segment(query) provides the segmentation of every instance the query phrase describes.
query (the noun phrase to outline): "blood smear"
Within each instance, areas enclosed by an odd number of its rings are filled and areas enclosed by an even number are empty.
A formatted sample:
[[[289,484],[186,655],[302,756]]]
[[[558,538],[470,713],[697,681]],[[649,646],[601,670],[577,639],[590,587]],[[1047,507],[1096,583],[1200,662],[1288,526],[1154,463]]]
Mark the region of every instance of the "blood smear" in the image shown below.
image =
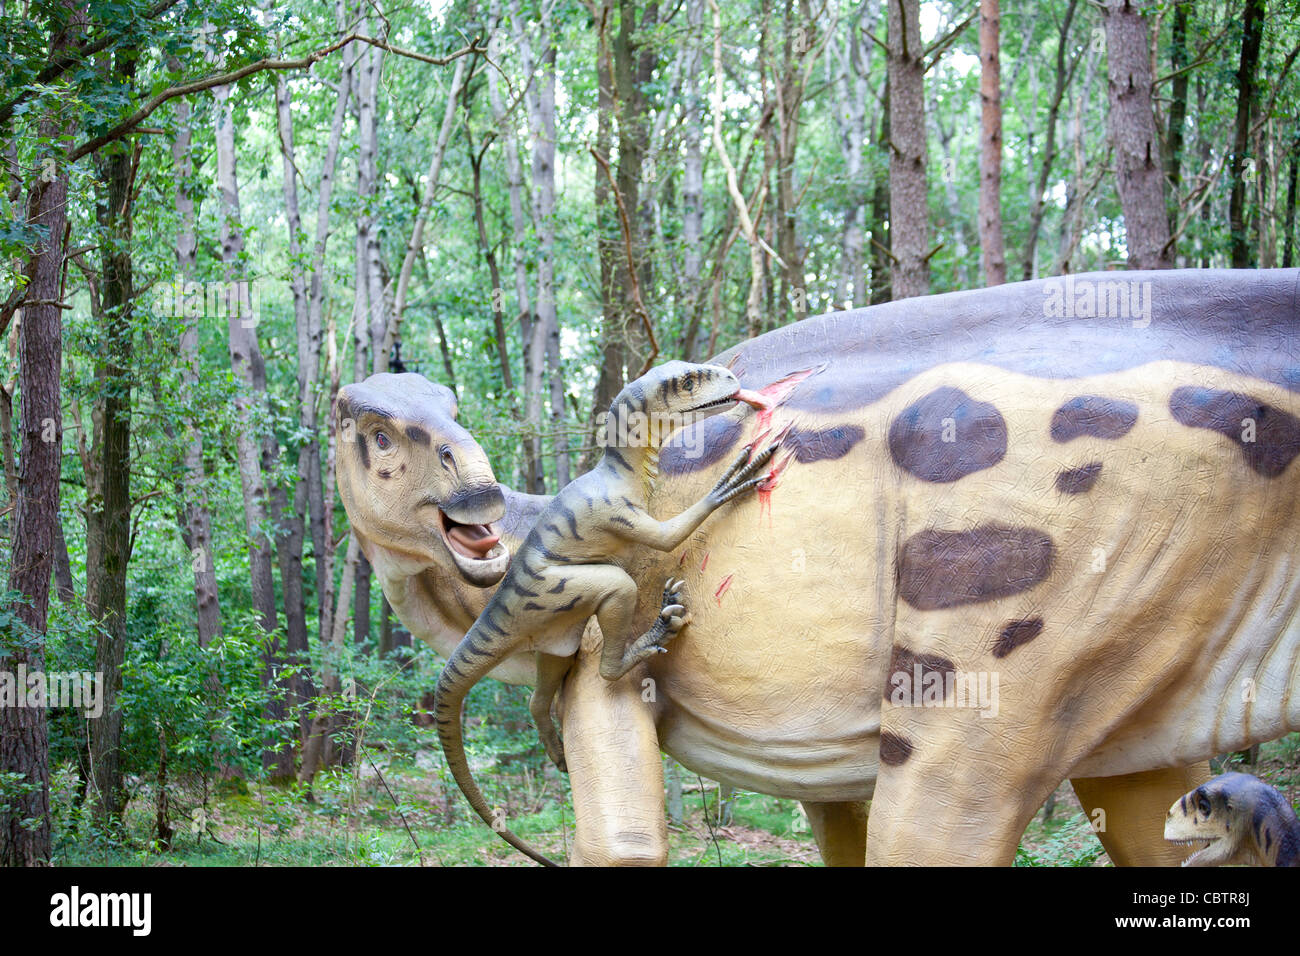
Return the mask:
[[[772,523],[771,502],[772,491],[777,487],[781,475],[794,457],[794,451],[786,455],[770,469],[767,476],[756,487],[759,496],[760,510],[759,514],[761,523],[763,515],[767,516],[770,528]]]

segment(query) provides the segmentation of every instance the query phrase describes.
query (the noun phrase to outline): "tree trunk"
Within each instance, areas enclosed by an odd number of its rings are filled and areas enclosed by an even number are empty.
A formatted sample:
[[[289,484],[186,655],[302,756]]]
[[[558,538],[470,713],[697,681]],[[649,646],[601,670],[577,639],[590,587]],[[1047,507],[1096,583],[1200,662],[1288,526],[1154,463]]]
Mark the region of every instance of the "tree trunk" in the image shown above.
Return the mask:
[[[1164,195],[1164,171],[1153,109],[1149,43],[1147,21],[1134,0],[1108,0],[1102,9],[1106,36],[1108,67],[1109,128],[1115,160],[1119,194],[1124,215],[1129,268],[1137,269],[1173,268],[1174,255]]]
[[[540,448],[540,371],[537,366],[533,340],[536,333],[528,286],[527,262],[528,228],[524,203],[522,169],[513,114],[506,112],[496,69],[488,69],[487,74],[490,105],[494,121],[500,134],[505,163],[512,229],[512,257],[519,332],[524,375],[525,431],[522,442],[523,462],[520,485],[525,493],[545,493],[545,484]],[[501,28],[500,0],[492,0],[490,14],[493,26],[489,42],[489,56],[498,63]],[[519,18],[518,5],[516,1],[512,6],[512,17]],[[521,55],[528,51],[521,47]]]
[[[890,233],[893,262],[892,299],[896,300],[928,294],[929,289],[927,154],[924,90],[924,58],[919,29],[919,0],[888,0],[888,67],[890,91]]]
[[[518,423],[520,416],[515,400],[515,383],[509,355],[509,347],[506,329],[504,293],[499,266],[493,246],[488,235],[482,190],[482,167],[483,153],[475,151],[472,133],[467,128],[466,135],[467,152],[471,170],[472,189],[471,194],[475,226],[480,247],[489,270],[492,293],[490,304],[493,320],[493,334],[503,386],[506,393],[506,402],[512,417]],[[445,344],[445,336],[440,328],[440,338]]]
[[[1191,2],[1180,2],[1175,5],[1171,44],[1171,67],[1174,74],[1171,86],[1171,94],[1166,137],[1166,174],[1174,201],[1170,206],[1170,233],[1175,229],[1182,173],[1182,157],[1189,81],[1187,31],[1191,7]]]
[[[1029,229],[1022,261],[1022,279],[1027,280],[1034,278],[1036,273],[1038,240],[1044,213],[1044,200],[1057,152],[1056,133],[1060,108],[1065,94],[1077,68],[1080,54],[1075,55],[1067,64],[1066,57],[1070,29],[1078,0],[1069,0],[1059,31],[1056,54],[1055,84],[1046,119],[1045,142],[1036,180],[1032,187]],[[1030,148],[1025,151],[1032,170],[1033,140],[1031,126]],[[1035,92],[1030,99],[1031,116],[1036,114],[1037,96]],[[1036,73],[1031,72],[1031,78],[1036,77]],[[1031,71],[1036,64],[1031,63]]]
[[[785,0],[785,27],[782,34],[782,72],[772,86],[777,99],[774,130],[776,161],[775,245],[782,261],[782,293],[778,314],[771,317],[775,323],[780,321],[779,315],[789,308],[796,320],[806,317],[808,306],[803,262],[805,254],[798,241],[797,220],[798,195],[795,188],[794,177],[799,130],[799,118],[808,74],[816,60],[821,46],[815,35],[817,26],[807,0],[799,0],[797,14],[794,0]]]
[[[1229,205],[1229,219],[1231,235],[1231,263],[1233,268],[1250,268],[1252,260],[1245,209],[1250,129],[1254,107],[1257,67],[1259,58],[1265,5],[1263,0],[1246,0],[1241,51],[1236,83],[1238,92],[1233,152],[1230,167],[1231,189]]]
[[[358,106],[360,148],[358,162],[364,167],[363,192],[362,242],[364,253],[364,272],[371,365],[369,373],[387,372],[389,357],[387,334],[392,314],[385,299],[385,286],[382,276],[379,215],[378,129],[379,107],[379,90],[385,51],[371,46],[361,54],[363,65]],[[354,633],[359,635],[361,626],[368,632],[371,565],[358,553],[353,572],[356,614],[354,618]],[[334,749],[328,738],[325,742],[324,758],[327,765],[333,761]],[[340,623],[336,620],[336,633]]]
[[[556,40],[551,21],[552,6],[544,3],[538,27],[540,48],[538,90],[531,112],[530,132],[534,141],[532,163],[534,229],[537,241],[537,299],[536,320],[540,327],[535,333],[534,350],[540,345],[545,354],[534,354],[535,368],[546,366],[549,392],[551,426],[554,432],[554,471],[557,489],[567,485],[570,479],[567,437],[564,430],[567,411],[565,407],[563,374],[560,361],[558,316],[554,282],[555,226],[555,167],[556,145],[555,109],[556,75]]]
[[[398,278],[395,301],[394,312],[384,334],[382,353],[386,357],[399,337],[410,282],[417,255],[423,247],[425,225],[438,187],[438,181],[456,113],[457,104],[468,58],[460,57],[456,61],[441,124],[431,159],[424,190]]]
[[[874,33],[879,13],[879,3],[861,4],[847,24],[847,35],[842,44],[834,44],[831,48],[837,62],[834,87],[838,138],[845,167],[848,193],[838,279],[835,296],[836,304],[843,308],[865,305],[869,301],[864,270],[865,226],[864,222],[869,184],[864,167],[863,151],[868,129],[876,126],[874,113],[868,118],[867,107],[872,95],[869,85],[872,45],[863,41],[863,35]]]
[[[66,238],[67,165],[58,162],[46,167],[54,175],[37,177],[30,190],[26,209],[27,221],[44,230],[26,265],[28,307],[24,308],[19,332],[20,460],[8,589],[23,594],[27,602],[16,605],[14,614],[32,633],[43,637],[46,631],[50,583],[59,519],[62,424],[60,374],[62,365],[61,280]],[[51,854],[47,710],[40,707],[0,707],[0,773],[14,773],[30,789],[10,799],[8,812],[0,813],[0,865],[46,866]],[[86,24],[85,12],[66,1],[57,11],[68,18],[52,28],[51,59],[58,59],[79,43]],[[43,639],[25,648],[17,648],[5,663],[12,668],[24,666],[30,671],[44,671],[44,644]],[[40,142],[53,144],[74,134],[74,126],[57,115],[46,115],[39,123]],[[60,158],[47,147],[38,147],[38,157]]]
[[[278,548],[286,609],[286,645],[283,662],[297,671],[283,682],[285,713],[303,708],[314,692],[309,674],[309,642],[302,585],[305,520],[310,521],[317,581],[318,622],[330,620],[328,603],[323,600],[322,575],[329,573],[323,540],[327,532],[318,437],[318,385],[322,336],[323,283],[319,275],[323,270],[333,183],[351,65],[345,52],[344,69],[321,173],[310,289],[302,259],[300,214],[290,92],[282,78],[276,81],[277,120],[282,156],[283,188],[288,227],[297,352],[298,421],[303,440],[286,447],[286,457],[297,462],[297,480],[291,510],[281,521],[286,530]],[[293,747],[288,745],[274,758],[274,778],[285,781],[293,777]]]
[[[698,338],[704,303],[704,288],[701,279],[703,222],[704,164],[702,110],[705,95],[703,75],[703,20],[704,0],[687,0],[687,34],[684,40],[683,89],[684,112],[683,135],[684,162],[683,167],[682,206],[683,274],[685,288],[683,292],[687,322],[679,350],[682,358],[687,361],[697,361]]]
[[[1291,268],[1294,263],[1295,221],[1297,198],[1297,184],[1300,161],[1300,129],[1292,141],[1291,157],[1287,191],[1284,233],[1284,248],[1281,268]]]
[[[197,398],[200,376],[197,317],[185,316],[180,342],[181,372],[184,397],[181,406],[186,439],[183,453],[184,531],[190,551],[196,603],[198,638],[201,647],[208,647],[222,634],[222,620],[212,546],[211,519],[207,496],[207,478],[204,465],[202,433],[193,411],[199,407]],[[193,174],[191,151],[191,110],[188,98],[179,98],[177,109],[177,134],[171,147],[176,180],[175,207],[180,225],[177,234],[177,292],[196,279],[197,245],[195,229],[196,203],[190,192],[189,180]]]
[[[265,400],[265,368],[256,333],[257,318],[239,305],[245,281],[240,278],[243,239],[237,178],[234,121],[229,87],[214,87],[218,183],[221,199],[220,239],[226,292],[229,352],[235,381],[236,455],[242,490],[245,525],[248,537],[253,606],[264,632],[273,632],[278,624],[270,541],[265,533],[271,505],[281,505],[269,496],[263,469],[274,465],[275,455],[256,435],[254,408]],[[278,641],[267,639],[263,682],[267,687],[276,681],[280,664]],[[263,764],[276,776],[283,775],[285,758],[283,752],[267,751]],[[284,701],[268,702],[266,718],[277,721],[284,717]],[[282,578],[288,579],[282,562]]]
[[[890,158],[893,152],[890,146],[890,91],[888,79],[886,79],[882,109],[878,153],[873,168],[874,185],[872,190],[870,233],[872,250],[871,261],[870,305],[891,301],[893,257],[891,249],[889,170]]]
[[[723,86],[722,33],[721,13],[716,0],[709,0],[713,23],[713,42],[712,143],[724,170],[727,186],[740,226],[740,232],[746,240],[750,254],[750,284],[746,304],[746,332],[751,337],[757,334],[762,324],[760,306],[764,283],[765,267],[764,252],[761,246],[756,219],[761,211],[762,201],[765,196],[766,168],[763,174],[757,201],[753,204],[759,211],[752,214],[750,205],[741,191],[738,173],[728,154],[722,134],[722,116],[724,108]],[[762,136],[762,125],[767,117],[766,110],[755,135]],[[720,271],[715,282],[715,303],[721,280]],[[719,252],[719,266],[725,254],[725,249]],[[716,333],[710,340],[710,353],[716,338]]]
[[[625,272],[619,265],[623,250],[618,212],[606,171],[599,161],[593,161],[596,239],[600,271],[602,314],[600,333],[601,360],[593,398],[593,413],[607,410],[626,379],[627,350],[626,345],[626,316],[619,284]],[[612,162],[614,137],[615,83],[608,32],[612,24],[612,5],[610,0],[603,0],[599,5],[592,4],[592,15],[597,21],[599,39],[596,45],[597,61],[597,114],[596,151],[605,159]],[[594,443],[583,464],[584,468],[594,467],[601,450]]]
[[[102,626],[97,639],[95,668],[100,680],[103,715],[90,726],[91,785],[96,798],[95,811],[101,821],[119,820],[125,804],[120,755],[122,716],[117,701],[120,693],[127,632],[126,578],[131,548],[130,448],[131,384],[133,357],[132,197],[134,176],[132,148],[127,140],[108,145],[96,155],[96,170],[102,191],[98,211],[103,247],[101,274],[101,333],[95,373],[101,397],[95,402],[92,455],[97,465],[87,504],[87,575],[86,598],[88,614]],[[129,87],[135,76],[135,51],[121,48],[114,57],[114,79]]]
[[[1069,129],[1073,153],[1073,177],[1068,187],[1058,250],[1052,269],[1054,275],[1082,271],[1074,265],[1073,256],[1081,241],[1084,228],[1083,212],[1086,200],[1099,183],[1109,159],[1108,149],[1106,161],[1096,161],[1091,183],[1087,182],[1087,166],[1084,113],[1092,101],[1100,53],[1091,43],[1088,49],[1082,89],[1075,96]]]
[[[981,0],[979,37],[981,66],[981,147],[979,209],[979,224],[981,255],[986,286],[1002,285],[1007,280],[1001,208],[1002,120],[999,40],[1000,36],[999,0]]]
[[[325,482],[321,469],[321,453],[318,439],[321,404],[316,392],[324,321],[325,263],[333,188],[336,181],[337,159],[353,81],[357,45],[351,43],[342,50],[342,65],[326,151],[321,168],[317,207],[315,241],[308,287],[308,323],[306,356],[299,355],[299,384],[311,389],[310,395],[300,395],[300,424],[309,438],[300,453],[299,474],[305,478],[317,585],[318,634],[328,634],[332,628],[333,601],[326,596],[332,594],[332,520],[335,489]],[[342,0],[336,0],[336,20],[342,26],[348,14]],[[302,691],[310,696],[310,681],[304,672]]]

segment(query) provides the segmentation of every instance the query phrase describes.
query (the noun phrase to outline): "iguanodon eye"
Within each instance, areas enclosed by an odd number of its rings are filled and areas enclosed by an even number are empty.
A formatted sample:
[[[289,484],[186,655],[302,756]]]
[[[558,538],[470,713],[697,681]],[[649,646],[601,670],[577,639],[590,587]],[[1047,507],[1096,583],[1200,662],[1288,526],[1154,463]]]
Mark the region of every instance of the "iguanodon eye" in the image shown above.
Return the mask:
[[[376,446],[381,450],[386,450],[391,447],[391,441],[385,433],[381,431],[375,433]]]
[[[1207,798],[1203,795],[1198,795],[1198,808],[1203,815],[1208,818],[1211,815],[1212,809],[1211,805]]]

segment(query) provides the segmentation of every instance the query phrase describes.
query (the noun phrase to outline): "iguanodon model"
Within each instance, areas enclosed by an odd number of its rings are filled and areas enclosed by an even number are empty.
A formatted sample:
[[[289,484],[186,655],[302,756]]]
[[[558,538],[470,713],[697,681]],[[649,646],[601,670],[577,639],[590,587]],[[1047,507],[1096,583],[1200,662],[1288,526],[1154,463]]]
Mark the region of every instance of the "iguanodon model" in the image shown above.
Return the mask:
[[[1282,794],[1255,776],[1235,772],[1224,774],[1186,794],[1169,809],[1164,832],[1165,840],[1184,845],[1206,844],[1184,861],[1183,866],[1197,867],[1252,863],[1269,867],[1300,867],[1300,823],[1292,806]]]
[[[668,652],[639,665],[655,684],[647,702],[637,672],[611,684],[599,676],[600,643],[587,641],[564,685],[561,716],[577,825],[571,863],[663,863],[667,853],[660,747],[690,769],[741,788],[802,801],[826,862],[1010,863],[1025,823],[1060,780],[1069,777],[1113,862],[1177,865],[1181,853],[1161,837],[1169,804],[1210,777],[1205,758],[1300,729],[1300,578],[1293,558],[1300,531],[1300,324],[1297,270],[1088,274],[915,299],[802,320],[742,344],[716,358],[771,407],[730,411],[680,433],[664,447],[649,512],[675,514],[712,486],[711,470],[761,433],[785,433],[771,483],[717,515],[670,555],[645,549],[627,570],[640,587],[630,634],[645,630],[659,613],[661,581],[685,578],[693,619]],[[446,656],[478,616],[546,500],[500,489],[481,449],[457,422],[451,391],[408,375],[351,385],[340,392],[337,419],[355,418],[357,442],[339,444],[339,488],[351,522],[400,620]],[[516,653],[492,673],[518,683],[536,680],[532,657]],[[392,438],[381,458],[372,436],[382,427]],[[863,805],[873,794],[869,854]]]
[[[661,610],[647,631],[629,645],[626,640],[638,598],[637,584],[620,565],[640,549],[672,552],[718,508],[759,485],[763,477],[755,477],[776,452],[775,444],[752,456],[746,447],[708,493],[675,517],[661,522],[646,510],[648,492],[654,487],[661,441],[682,425],[733,406],[742,392],[736,378],[726,368],[673,361],[657,367],[624,388],[609,410],[606,448],[597,466],[568,484],[544,509],[510,563],[500,586],[443,668],[435,694],[435,719],[449,768],[474,810],[510,844],[541,863],[551,862],[506,827],[492,812],[472,776],[464,750],[460,714],[465,695],[503,658],[522,648],[536,653],[538,680],[530,708],[548,755],[565,770],[562,747],[551,718],[552,703],[578,651],[588,620],[594,616],[604,637],[600,673],[605,680],[614,681],[651,656],[662,652],[689,620],[680,602],[681,582],[669,578],[662,592]]]

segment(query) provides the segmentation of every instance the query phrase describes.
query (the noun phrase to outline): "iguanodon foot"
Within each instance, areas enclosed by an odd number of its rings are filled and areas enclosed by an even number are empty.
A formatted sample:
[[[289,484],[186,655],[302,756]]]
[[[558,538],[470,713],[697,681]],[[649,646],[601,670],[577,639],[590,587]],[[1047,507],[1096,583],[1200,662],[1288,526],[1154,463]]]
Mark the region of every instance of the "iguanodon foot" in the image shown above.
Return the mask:
[[[637,664],[659,653],[667,653],[666,644],[672,640],[690,620],[690,616],[681,602],[681,594],[685,581],[669,578],[664,587],[659,615],[648,631],[627,647],[616,672],[609,673],[602,667],[602,677],[610,681],[619,679]]]

